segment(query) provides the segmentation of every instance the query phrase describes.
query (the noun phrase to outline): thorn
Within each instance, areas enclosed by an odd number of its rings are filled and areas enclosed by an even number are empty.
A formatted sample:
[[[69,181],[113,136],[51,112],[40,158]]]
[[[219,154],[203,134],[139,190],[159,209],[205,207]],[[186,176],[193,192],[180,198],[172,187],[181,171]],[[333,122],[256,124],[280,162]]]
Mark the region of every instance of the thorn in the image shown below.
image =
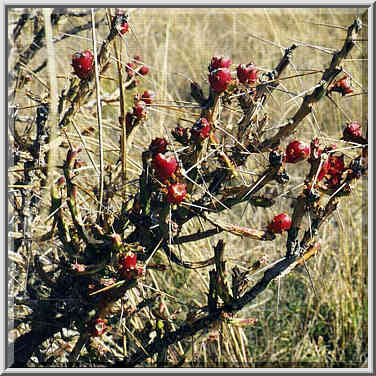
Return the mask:
[[[316,290],[314,286],[313,279],[312,281],[311,275],[308,268],[305,260],[303,256],[303,261],[305,269],[306,269],[307,273],[308,274],[312,289],[313,289],[315,297],[318,299],[318,294],[317,296]]]
[[[279,276],[278,281],[277,297],[277,319],[279,316],[279,311],[280,295],[280,289],[281,283],[281,279]]]

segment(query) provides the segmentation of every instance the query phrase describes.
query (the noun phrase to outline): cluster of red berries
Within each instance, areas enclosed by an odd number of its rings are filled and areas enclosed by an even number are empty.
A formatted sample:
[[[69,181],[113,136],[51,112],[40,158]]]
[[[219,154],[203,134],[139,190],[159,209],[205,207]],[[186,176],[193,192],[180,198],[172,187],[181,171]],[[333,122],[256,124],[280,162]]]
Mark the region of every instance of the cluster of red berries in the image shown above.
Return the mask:
[[[72,55],[72,64],[75,74],[81,79],[87,79],[92,76],[94,65],[94,57],[91,52],[90,50],[87,50],[83,52],[77,52]]]
[[[324,178],[326,178],[326,181],[329,188],[337,187],[341,179],[342,174],[345,170],[344,155],[342,154],[338,156],[330,153],[328,157],[322,162],[320,171],[317,177],[317,181],[321,181]],[[336,149],[336,145],[334,144],[328,146],[325,150],[325,152],[332,152]],[[320,149],[318,151],[318,156],[321,156],[324,151]]]
[[[132,112],[127,112],[126,117],[126,125],[127,129],[132,129],[133,126],[138,122],[146,118],[146,103],[142,101],[137,101],[134,105],[132,109]]]
[[[280,234],[284,231],[290,230],[291,226],[291,218],[285,213],[281,213],[277,215],[276,215],[268,226],[268,229],[271,233],[276,234]]]
[[[211,87],[213,91],[217,93],[221,93],[225,91],[229,86],[229,85],[232,80],[230,69],[232,61],[229,57],[221,56],[214,56],[208,68],[209,70],[209,82]],[[236,69],[237,77],[240,83],[254,85],[257,81],[258,77],[257,77],[259,70],[252,64],[239,64]]]
[[[209,121],[205,118],[199,118],[192,126],[190,129],[179,126],[172,130],[171,133],[175,140],[183,145],[194,144],[200,144],[204,140],[210,136],[211,128]]]
[[[156,177],[161,181],[167,183],[167,201],[172,204],[178,204],[182,202],[187,193],[185,184],[175,182],[176,178],[175,173],[178,167],[178,163],[174,155],[166,155],[167,149],[167,141],[163,138],[155,138],[149,146],[149,149],[152,153],[152,166],[154,170]],[[173,178],[174,181],[171,185],[168,179]]]
[[[146,110],[147,105],[151,104],[153,100],[154,96],[154,92],[153,91],[145,90],[143,94],[141,95],[136,95],[135,97],[135,101],[131,112],[127,112],[126,117],[126,124],[128,129],[131,129],[134,124],[146,118],[147,111]]]
[[[149,72],[149,68],[143,64],[141,62],[141,58],[139,55],[135,55],[133,61],[126,64],[126,71],[128,75],[128,80],[132,77],[137,73],[143,76],[147,75]]]

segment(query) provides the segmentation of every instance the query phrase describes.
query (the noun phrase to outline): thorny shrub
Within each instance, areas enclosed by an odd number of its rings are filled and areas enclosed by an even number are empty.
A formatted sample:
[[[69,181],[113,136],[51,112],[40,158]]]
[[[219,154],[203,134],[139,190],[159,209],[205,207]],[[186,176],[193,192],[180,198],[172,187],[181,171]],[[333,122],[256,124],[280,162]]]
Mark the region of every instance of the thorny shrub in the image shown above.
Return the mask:
[[[30,264],[24,294],[15,295],[15,304],[32,310],[25,330],[14,335],[15,366],[59,366],[62,362],[77,367],[80,361],[89,366],[87,359],[96,359],[96,364],[118,367],[157,365],[183,366],[192,348],[192,340],[208,344],[218,340],[220,325],[253,327],[258,320],[242,316],[241,311],[267,289],[269,283],[305,264],[320,251],[320,231],[336,210],[338,203],[352,194],[354,187],[367,172],[367,125],[359,118],[342,125],[343,137],[336,145],[323,143],[320,139],[298,139],[295,133],[318,102],[326,97],[338,101],[356,91],[351,82],[351,72],[344,73],[341,65],[353,48],[362,26],[359,18],[347,27],[343,44],[333,54],[316,86],[305,94],[298,110],[274,132],[268,131],[268,123],[280,121],[267,114],[268,100],[281,82],[294,54],[298,53],[297,44],[288,47],[273,69],[263,71],[261,62],[248,63],[247,55],[234,63],[229,56],[214,56],[209,63],[206,82],[191,82],[190,92],[198,107],[190,126],[174,125],[168,134],[161,134],[141,151],[141,172],[136,180],[130,179],[128,170],[134,162],[129,157],[129,140],[134,132],[153,116],[150,110],[157,103],[158,93],[142,87],[143,79],[153,71],[139,55],[119,65],[119,59],[111,58],[112,47],[116,52],[131,32],[127,12],[107,10],[108,35],[104,41],[97,44],[97,54],[91,49],[74,52],[71,65],[64,68],[69,79],[58,97],[57,141],[51,146],[51,104],[48,91],[36,94],[27,89],[29,82],[36,79],[46,64],[31,72],[26,68],[38,50],[44,46],[45,31],[41,15],[36,12],[21,14],[13,29],[13,38],[16,44],[27,24],[35,23],[34,43],[20,54],[11,72],[9,123],[11,152],[14,157],[14,169],[19,171],[11,183],[21,194],[17,199],[10,195],[14,212],[19,217],[12,230],[25,236],[15,240],[12,255],[16,259],[26,248]],[[117,127],[121,130],[117,164],[105,161],[99,169],[94,161],[84,157],[92,152],[82,139],[98,131],[94,124],[79,132],[75,120],[81,108],[95,97],[96,79],[102,82],[110,68],[118,73],[121,83],[116,100],[120,103]],[[270,242],[282,237],[285,243],[284,256],[271,264],[263,256],[245,269],[226,262],[224,241],[221,237],[214,244],[212,257],[204,260],[183,260],[176,250],[178,246],[203,240],[223,232],[260,242]],[[174,273],[175,264],[182,269],[207,269],[206,303],[202,305],[171,296],[155,283],[155,274]],[[281,191],[288,180],[292,165],[309,167],[301,178],[302,185],[290,211],[280,212],[280,203],[262,190],[272,183]],[[219,213],[230,211],[241,202],[264,210],[273,218],[249,228],[219,220]],[[33,128],[21,131],[17,98],[20,91],[35,102]],[[248,161],[259,154],[268,164],[250,185],[244,178]],[[56,152],[63,149],[51,187],[46,186],[49,154]],[[54,10],[50,20],[54,27],[65,18],[87,17],[91,12],[75,13],[70,10]],[[33,221],[41,214],[44,205],[49,211],[44,219],[48,231],[37,237],[31,237]],[[227,127],[222,120],[228,111],[241,112],[241,119]],[[92,167],[101,179],[89,182],[81,175]],[[195,218],[209,226],[192,232],[189,225]],[[70,35],[92,29],[89,23],[72,29]],[[41,194],[50,189],[50,203],[41,202]],[[88,209],[83,202],[91,199],[94,209]],[[73,140],[69,130],[75,130],[81,135]],[[34,251],[47,245],[48,252]],[[30,188],[39,190],[40,195],[34,196]],[[96,58],[99,77],[94,72]],[[152,293],[146,288],[154,283]],[[210,330],[208,337],[199,337]],[[52,339],[50,351],[46,345]],[[99,128],[101,120],[97,114]]]

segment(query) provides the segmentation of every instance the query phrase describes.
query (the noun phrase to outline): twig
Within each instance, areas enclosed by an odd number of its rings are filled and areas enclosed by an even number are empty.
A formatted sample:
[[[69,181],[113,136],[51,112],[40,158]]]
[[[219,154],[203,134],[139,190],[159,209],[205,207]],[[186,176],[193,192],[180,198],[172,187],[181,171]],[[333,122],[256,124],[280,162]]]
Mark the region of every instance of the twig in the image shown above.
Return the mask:
[[[338,68],[342,62],[348,55],[354,46],[355,45],[354,41],[362,27],[360,19],[357,18],[349,27],[347,31],[347,37],[341,50],[333,54],[333,57],[329,67],[324,72],[319,86],[310,94],[305,96],[302,104],[294,116],[290,120],[289,124],[279,129],[279,131],[272,137],[266,140],[260,145],[260,149],[265,152],[268,148],[275,144],[279,144],[281,139],[283,139],[288,136],[293,132],[306,116],[312,112],[312,106],[324,97],[330,84],[342,70]]]
[[[271,281],[293,268],[297,261],[298,257],[293,257],[284,259],[265,272],[263,278],[253,287],[249,290],[240,298],[228,304],[218,307],[205,316],[191,323],[184,324],[177,330],[166,333],[162,339],[158,338],[154,339],[145,349],[149,356],[145,354],[144,350],[138,350],[133,354],[111,367],[132,367],[143,362],[143,361],[171,345],[194,335],[198,332],[209,327],[214,322],[219,320],[222,312],[232,313],[240,310],[256,298],[259,294],[265,290]]]
[[[54,144],[58,133],[56,128],[57,118],[57,112],[58,104],[57,100],[58,96],[56,73],[56,60],[55,49],[52,41],[51,8],[44,8],[43,11],[45,25],[48,60],[48,64],[50,87],[50,99],[49,114],[50,130],[49,146]],[[49,187],[53,184],[55,160],[56,156],[55,152],[56,148],[50,147],[48,154],[47,186]],[[45,196],[46,201],[50,191],[46,189]],[[45,217],[43,211],[47,209],[42,209],[41,217]]]
[[[96,86],[97,108],[97,116],[99,132],[98,131],[99,137],[100,162],[99,188],[99,195],[98,216],[98,220],[101,218],[102,214],[104,183],[104,166],[103,143],[103,136],[102,117],[101,106],[100,87],[99,76],[98,59],[96,42],[95,25],[95,21],[94,8],[91,8],[91,13],[92,23],[93,27],[92,28],[93,48],[94,56],[95,76],[96,82]]]

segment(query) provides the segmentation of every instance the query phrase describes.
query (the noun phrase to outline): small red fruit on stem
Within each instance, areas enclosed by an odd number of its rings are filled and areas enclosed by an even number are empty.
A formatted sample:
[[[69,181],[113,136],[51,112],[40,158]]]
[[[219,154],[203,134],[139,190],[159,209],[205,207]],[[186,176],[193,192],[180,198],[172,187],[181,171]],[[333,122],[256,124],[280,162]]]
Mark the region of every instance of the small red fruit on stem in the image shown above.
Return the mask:
[[[148,74],[149,70],[150,69],[146,66],[144,65],[139,69],[138,73],[143,76]]]
[[[182,202],[187,193],[185,184],[177,183],[176,183],[169,186],[168,189],[167,199],[169,203],[176,204],[178,204]]]
[[[329,94],[331,92],[338,92],[342,94],[342,96],[345,96],[346,94],[350,94],[354,91],[351,85],[351,79],[347,74],[340,79],[335,81],[328,90]]]
[[[128,32],[129,28],[129,26],[127,22],[123,22],[120,26],[120,33],[123,35]]]
[[[329,165],[328,174],[332,176],[341,175],[344,170],[345,166],[344,161],[344,155],[339,156],[331,155],[330,154],[329,161]]]
[[[94,58],[90,50],[87,50],[83,52],[77,52],[72,55],[72,65],[74,69],[76,75],[81,79],[85,79],[89,78],[92,74],[94,65]]]
[[[171,177],[176,170],[178,164],[174,156],[167,156],[161,153],[159,153],[155,155],[154,154],[152,164],[157,176],[161,180],[165,180]]]
[[[361,125],[356,121],[352,121],[354,122],[347,123],[346,126],[343,131],[343,140],[353,142],[357,142],[358,139],[362,137]]]
[[[135,267],[137,262],[137,256],[136,254],[132,252],[128,252],[123,262],[123,266],[125,270],[129,270]]]
[[[279,214],[273,218],[272,222],[270,223],[268,227],[269,231],[275,234],[279,234],[283,232],[284,231],[289,230],[291,226],[291,220],[289,216],[285,213],[281,213]]]
[[[93,322],[92,335],[93,336],[97,337],[102,336],[106,329],[106,325],[105,320],[101,319],[103,318],[98,318]]]
[[[167,149],[167,142],[165,138],[156,138],[151,142],[149,146],[149,150],[154,154],[163,153],[165,153]]]
[[[145,118],[146,114],[146,103],[142,101],[140,101],[136,103],[133,108],[133,115],[138,119],[140,119]]]
[[[207,119],[205,118],[199,118],[193,125],[191,129],[191,133],[192,137],[196,139],[203,140],[207,138],[209,136],[211,128],[209,123]]]
[[[328,173],[329,167],[330,167],[330,163],[329,160],[325,160],[322,165],[319,173],[317,177],[317,181],[321,181]]]
[[[122,277],[127,280],[132,279],[133,272],[135,271],[137,263],[137,255],[130,251],[124,255],[119,259],[120,266],[119,270]]]
[[[210,64],[208,68],[209,70],[209,72],[212,72],[214,70],[222,68],[230,68],[232,62],[230,57],[226,56],[213,56]]]
[[[150,104],[151,104],[155,97],[155,93],[153,91],[149,90],[145,90],[141,98],[145,103]]]
[[[253,64],[246,66],[243,64],[239,64],[236,69],[237,71],[237,76],[240,82],[246,84],[254,84],[257,80],[257,75],[259,71]]]
[[[221,69],[219,69],[212,71],[209,75],[209,82],[213,91],[219,93],[223,92],[227,89],[232,78],[229,70],[225,68]]]
[[[296,163],[303,160],[307,159],[310,153],[310,147],[309,145],[297,140],[293,140],[295,141],[290,142],[286,149],[286,162],[289,163]]]
[[[126,71],[128,75],[128,77],[133,77],[135,74],[135,64],[131,62],[130,62],[126,64]]]

